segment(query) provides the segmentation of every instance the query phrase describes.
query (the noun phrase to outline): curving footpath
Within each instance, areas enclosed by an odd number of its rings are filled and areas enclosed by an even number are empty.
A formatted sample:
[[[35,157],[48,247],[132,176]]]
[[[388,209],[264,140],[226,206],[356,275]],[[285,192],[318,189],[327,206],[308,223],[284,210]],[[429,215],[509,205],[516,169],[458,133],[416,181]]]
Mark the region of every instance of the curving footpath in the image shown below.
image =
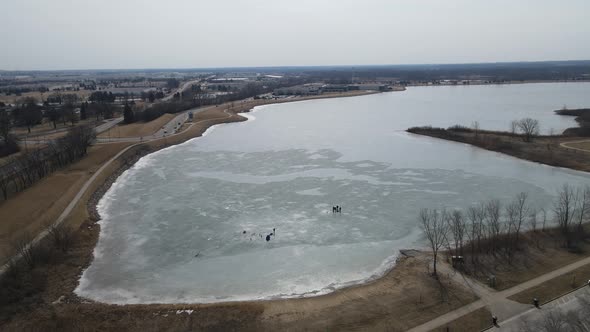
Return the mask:
[[[590,263],[590,257],[588,257],[545,274],[502,291],[496,291],[489,288],[453,270],[447,265],[442,265],[441,272],[448,273],[457,282],[467,285],[480,299],[467,305],[438,317],[428,322],[408,330],[410,332],[427,332],[443,326],[463,316],[483,307],[487,307],[493,315],[497,316],[499,326],[502,327],[502,322],[510,320],[525,313],[531,309],[533,305],[526,305],[507,299],[511,296],[555,278]]]
[[[586,139],[586,140],[573,141],[560,143],[560,146],[564,148],[581,151],[588,152],[590,152],[590,150],[586,149],[579,148],[568,146],[568,144],[585,143],[590,143],[590,140]]]

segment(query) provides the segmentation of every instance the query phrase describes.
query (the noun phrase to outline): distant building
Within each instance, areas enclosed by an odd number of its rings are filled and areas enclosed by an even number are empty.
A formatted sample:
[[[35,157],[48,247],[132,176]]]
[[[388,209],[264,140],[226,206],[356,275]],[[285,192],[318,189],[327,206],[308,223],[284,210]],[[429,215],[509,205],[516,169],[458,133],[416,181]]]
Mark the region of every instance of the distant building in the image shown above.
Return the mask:
[[[275,89],[273,92],[274,95],[317,95],[321,94],[323,90],[322,90],[324,85],[320,83],[311,83],[307,84],[288,87]]]
[[[369,83],[365,83],[361,84],[356,84],[350,85],[348,86],[348,90],[360,90],[367,91],[365,90],[378,91],[387,91],[392,90],[390,86],[385,84]]]
[[[349,85],[343,84],[328,84],[324,86],[323,85],[322,91],[325,93],[344,92],[349,91]]]

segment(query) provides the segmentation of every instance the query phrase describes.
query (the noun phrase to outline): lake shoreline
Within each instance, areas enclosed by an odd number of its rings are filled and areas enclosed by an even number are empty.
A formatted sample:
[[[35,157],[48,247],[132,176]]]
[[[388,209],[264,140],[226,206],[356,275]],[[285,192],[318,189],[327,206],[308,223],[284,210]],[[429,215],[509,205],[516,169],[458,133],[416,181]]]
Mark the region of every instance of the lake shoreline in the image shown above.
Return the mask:
[[[410,133],[450,141],[467,144],[479,148],[499,153],[520,159],[545,165],[555,167],[559,167],[579,171],[590,172],[590,151],[580,151],[574,148],[568,148],[567,144],[588,141],[590,138],[586,137],[557,135],[555,136],[540,136],[532,140],[532,142],[524,142],[521,136],[507,132],[480,130],[476,131],[469,129],[463,129],[455,130],[451,128],[414,127],[407,130]]]
[[[394,266],[376,279],[338,289],[325,295],[298,298],[204,304],[144,304],[114,305],[96,302],[76,295],[74,291],[78,286],[82,272],[92,262],[94,250],[100,235],[99,215],[96,210],[96,204],[117,178],[143,156],[169,146],[179,144],[200,136],[212,125],[247,120],[238,114],[250,111],[254,106],[244,103],[227,112],[217,109],[200,115],[200,119],[207,122],[198,128],[194,125],[173,137],[140,144],[130,149],[109,171],[92,193],[91,197],[82,204],[89,216],[84,222],[70,220],[70,224],[79,225],[74,246],[67,254],[65,260],[57,264],[44,267],[48,276],[61,276],[50,281],[41,295],[43,299],[36,307],[28,308],[10,319],[8,327],[14,329],[41,328],[52,330],[55,323],[67,321],[69,326],[73,326],[111,330],[120,329],[145,330],[137,325],[144,321],[161,321],[167,326],[176,326],[181,329],[189,319],[194,329],[234,329],[238,327],[242,330],[274,330],[286,327],[294,328],[306,325],[311,329],[325,329],[326,318],[332,325],[339,321],[350,321],[354,326],[357,315],[350,316],[347,312],[374,314],[372,306],[384,296],[392,302],[392,309],[404,311],[422,297],[422,291],[435,293],[439,283],[425,273],[424,268],[426,254],[420,252],[414,257],[399,257]],[[414,326],[476,299],[450,280],[444,281],[457,296],[443,306],[436,304],[438,299],[425,299],[424,303],[431,306],[429,315],[414,309],[415,321],[400,322],[404,328]],[[382,317],[376,315],[370,325],[381,324]],[[320,312],[324,319],[309,320]],[[415,298],[408,303],[407,292],[412,293]],[[300,308],[306,307],[306,314],[302,318]],[[394,305],[401,300],[404,305]],[[287,101],[303,101],[294,98]],[[328,96],[333,98],[342,96]]]
[[[169,142],[163,146],[145,148],[144,144],[148,146],[150,142],[137,145],[135,150],[131,150],[126,156],[121,157],[126,161],[109,175],[92,194],[86,205],[88,213],[92,222],[92,235],[88,244],[92,246],[91,256],[87,258],[79,274],[80,278],[85,270],[89,267],[92,262],[100,233],[100,227],[99,222],[101,218],[97,208],[98,203],[123,173],[134,166],[137,161],[146,156],[170,147],[185,143],[190,140],[199,138],[208,130],[214,126],[234,122],[244,122],[251,119],[241,115],[254,111],[256,107],[281,103],[296,102],[321,99],[353,97],[382,93],[373,91],[352,91],[348,93],[333,94],[314,96],[298,97],[268,101],[261,100],[253,106],[247,103],[238,103],[229,111],[215,109],[209,111],[216,112],[225,112],[228,116],[203,127],[197,136],[184,140],[178,141],[171,140],[175,135],[169,137]],[[403,259],[404,254],[400,252],[387,268],[365,279],[355,282],[351,282],[327,292],[323,289],[315,290],[308,293],[282,297],[246,300],[207,302],[202,303],[196,302],[186,304],[205,305],[221,305],[241,303],[251,303],[273,301],[284,301],[305,299],[326,296],[339,291],[345,291],[349,288],[353,288],[378,282],[392,272],[397,266],[397,259]],[[89,300],[98,304],[111,305],[153,305],[153,303],[121,304],[99,302],[79,296],[75,293],[76,287],[72,292],[81,302]],[[425,252],[414,250],[418,254],[414,256],[425,256]],[[160,305],[177,305],[170,303],[156,303]],[[405,91],[401,90],[385,91],[390,92]],[[199,120],[198,114],[195,120]]]
[[[99,216],[88,211],[93,217],[80,226],[81,240],[74,252],[77,257],[52,270],[52,274],[66,278],[50,286],[43,308],[38,308],[39,317],[26,312],[19,316],[21,322],[31,318],[38,323],[44,319],[48,321],[54,320],[50,314],[55,311],[60,319],[78,323],[78,326],[142,330],[141,321],[156,321],[155,326],[184,329],[188,326],[194,329],[276,330],[287,327],[293,329],[301,327],[324,331],[327,327],[352,328],[362,323],[366,326],[386,328],[397,327],[401,324],[403,329],[415,326],[417,321],[386,322],[379,310],[383,306],[395,311],[386,313],[398,318],[406,315],[413,310],[418,310],[424,320],[443,314],[459,304],[470,303],[473,299],[465,296],[457,303],[451,304],[429,303],[417,305],[418,301],[423,301],[422,292],[427,296],[438,292],[430,283],[432,279],[426,274],[428,255],[423,252],[416,257],[400,257],[395,265],[377,279],[335,290],[325,295],[298,298],[205,304],[145,304],[113,305],[95,302],[77,296],[73,291],[77,286],[81,271],[92,261],[92,254],[98,240],[100,228],[96,222]],[[181,143],[196,137],[194,128],[187,128],[190,134],[178,138],[168,137],[168,143],[163,139],[158,142],[146,143],[153,149],[122,162],[93,194],[94,198],[87,202],[86,209],[96,209],[96,203],[121,174],[143,156],[169,146]],[[215,124],[246,120],[238,114],[252,110],[251,104],[236,102],[236,107],[228,118],[221,114],[224,110],[215,110],[203,116],[210,120],[199,135]],[[316,99],[345,97],[341,95],[302,99],[290,98],[282,102],[289,102]],[[50,304],[65,293],[65,298],[57,305]],[[410,292],[414,297],[407,297]],[[173,139],[179,141],[172,144]]]

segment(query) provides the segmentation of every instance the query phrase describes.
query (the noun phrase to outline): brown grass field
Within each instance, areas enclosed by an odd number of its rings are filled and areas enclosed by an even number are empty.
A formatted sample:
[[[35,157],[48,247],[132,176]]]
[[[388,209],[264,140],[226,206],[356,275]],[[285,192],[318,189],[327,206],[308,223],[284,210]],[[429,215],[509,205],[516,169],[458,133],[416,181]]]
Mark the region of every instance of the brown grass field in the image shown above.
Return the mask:
[[[545,303],[555,298],[568,293],[580,287],[585,286],[590,278],[590,264],[581,267],[575,270],[545,282],[541,284],[509,297],[509,299],[526,304],[531,304],[533,298],[537,298],[541,304]]]
[[[123,138],[135,137],[148,136],[153,134],[159,130],[163,126],[173,119],[177,115],[171,114],[164,114],[158,118],[146,123],[141,122],[129,124],[120,124],[98,135],[98,137],[103,138],[107,138],[109,137],[114,138],[118,137]]]
[[[590,141],[586,142],[570,143],[565,143],[566,146],[580,149],[585,150],[587,150],[590,154]]]
[[[466,332],[481,331],[488,328],[492,326],[491,318],[492,314],[486,307],[482,307],[451,322],[450,323],[430,331],[433,332],[445,332],[449,331],[456,332]]]
[[[490,274],[494,274],[496,278],[495,290],[504,290],[585,258],[590,255],[590,242],[581,242],[578,246],[578,252],[572,252],[564,247],[562,237],[555,229],[548,229],[544,232],[539,230],[535,232],[529,231],[522,235],[520,250],[515,252],[513,260],[509,261],[501,254],[494,256],[490,254],[481,254],[477,256],[480,262],[474,270],[469,253],[469,248],[466,248],[465,256],[466,266],[472,276],[484,284],[488,284],[488,278]]]
[[[59,306],[50,304],[64,294],[69,294],[78,283],[79,264],[87,264],[79,259],[85,255],[90,259],[88,248],[92,248],[99,232],[98,226],[86,222],[80,232],[76,246],[62,263],[52,266],[48,273],[49,279],[39,304],[30,312],[23,308],[13,308],[12,318],[4,327],[9,330],[75,331],[170,331],[185,330],[296,331],[306,330],[319,331],[331,330],[346,331],[370,330],[383,331],[402,331],[476,300],[468,291],[444,278],[438,282],[426,273],[424,257],[399,259],[397,267],[382,278],[374,282],[337,291],[328,295],[310,298],[238,303],[194,305],[135,305],[119,306],[82,301],[75,296],[68,295]],[[176,313],[176,310],[196,310],[190,315]]]
[[[43,179],[33,186],[4,202],[0,203],[0,249],[0,263],[4,264],[7,258],[14,254],[13,243],[22,238],[32,238],[53,223],[73,198],[81,186],[102,164],[115,155],[123,148],[131,144],[128,143],[117,143],[106,145],[97,145],[90,148],[88,156],[78,162]]]

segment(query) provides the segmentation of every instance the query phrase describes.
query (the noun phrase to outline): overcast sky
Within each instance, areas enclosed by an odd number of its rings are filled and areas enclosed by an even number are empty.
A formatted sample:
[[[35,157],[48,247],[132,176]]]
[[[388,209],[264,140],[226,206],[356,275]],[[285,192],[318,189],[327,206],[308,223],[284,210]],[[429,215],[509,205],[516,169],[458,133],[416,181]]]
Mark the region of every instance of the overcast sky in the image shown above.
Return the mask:
[[[12,70],[43,69],[191,68],[200,67],[310,65],[415,64],[590,59],[590,0],[328,0],[92,0],[2,0],[0,19],[2,42],[0,49],[0,69]]]

